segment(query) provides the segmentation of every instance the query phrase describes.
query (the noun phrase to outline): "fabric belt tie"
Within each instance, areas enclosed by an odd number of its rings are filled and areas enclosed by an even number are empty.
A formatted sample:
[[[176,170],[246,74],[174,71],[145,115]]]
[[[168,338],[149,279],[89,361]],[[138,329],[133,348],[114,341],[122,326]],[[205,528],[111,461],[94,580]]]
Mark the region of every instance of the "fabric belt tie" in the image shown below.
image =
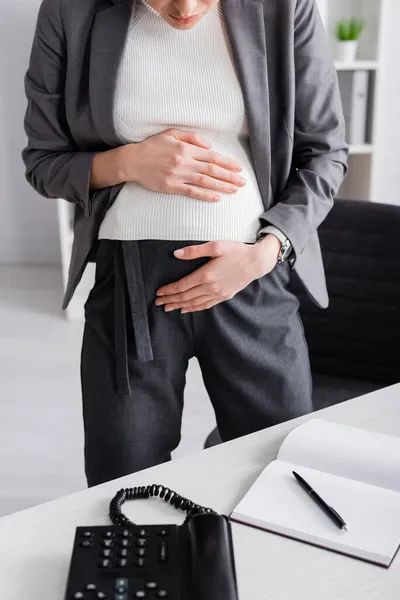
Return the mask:
[[[146,298],[140,258],[137,241],[126,241],[116,244],[114,259],[115,284],[114,291],[114,316],[115,350],[117,394],[131,395],[129,371],[126,311],[126,290],[128,291],[129,305],[134,333],[135,349],[134,359],[140,362],[148,362],[154,360],[153,352],[147,314]]]

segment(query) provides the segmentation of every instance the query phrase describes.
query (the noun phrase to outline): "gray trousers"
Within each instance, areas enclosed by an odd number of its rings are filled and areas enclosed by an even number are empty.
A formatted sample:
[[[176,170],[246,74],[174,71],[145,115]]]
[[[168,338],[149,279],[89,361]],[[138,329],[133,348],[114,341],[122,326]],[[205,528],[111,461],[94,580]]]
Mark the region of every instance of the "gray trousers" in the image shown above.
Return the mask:
[[[197,356],[205,385],[214,409],[220,435],[225,442],[312,411],[310,366],[303,328],[298,312],[299,302],[290,289],[290,268],[288,264],[277,265],[271,273],[251,283],[231,299],[207,310],[182,315],[179,310],[166,313],[163,308],[155,306],[156,290],[161,286],[178,280],[207,262],[208,257],[186,262],[175,258],[172,253],[177,248],[203,242],[146,240],[130,242],[100,240],[98,246],[95,283],[85,305],[85,324],[81,360],[81,373],[85,443],[85,471],[88,485],[92,486],[170,460],[172,451],[179,445],[186,369],[190,358]]]

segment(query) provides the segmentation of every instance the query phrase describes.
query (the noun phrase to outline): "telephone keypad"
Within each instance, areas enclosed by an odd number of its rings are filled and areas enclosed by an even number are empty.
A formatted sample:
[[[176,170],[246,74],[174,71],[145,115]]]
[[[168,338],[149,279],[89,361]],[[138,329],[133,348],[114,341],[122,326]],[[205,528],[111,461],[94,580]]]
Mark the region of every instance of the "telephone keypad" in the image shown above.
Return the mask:
[[[171,570],[165,566],[169,553],[169,546],[176,548],[174,555],[178,555],[178,526],[158,526],[134,527],[126,525],[122,527],[77,527],[67,590],[66,600],[131,600],[142,599],[155,600],[171,596],[178,600],[180,596],[178,579],[171,577]]]

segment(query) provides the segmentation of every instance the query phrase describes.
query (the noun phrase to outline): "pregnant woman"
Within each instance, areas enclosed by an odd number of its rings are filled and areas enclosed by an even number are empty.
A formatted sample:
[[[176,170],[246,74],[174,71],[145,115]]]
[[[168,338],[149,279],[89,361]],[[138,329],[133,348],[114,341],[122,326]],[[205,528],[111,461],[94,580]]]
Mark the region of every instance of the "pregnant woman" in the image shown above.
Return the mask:
[[[186,370],[191,356],[198,359],[222,439],[229,440],[312,411],[310,367],[297,301],[289,286],[293,269],[317,304],[326,308],[328,301],[316,229],[329,211],[347,168],[347,149],[336,74],[323,27],[314,0],[66,0],[44,0],[41,5],[25,84],[28,106],[24,123],[29,142],[23,152],[27,179],[42,196],[75,202],[74,241],[69,280],[63,307],[67,307],[88,261],[96,262],[96,281],[85,305],[85,324],[81,361],[86,476],[89,487],[168,460],[179,442]]]

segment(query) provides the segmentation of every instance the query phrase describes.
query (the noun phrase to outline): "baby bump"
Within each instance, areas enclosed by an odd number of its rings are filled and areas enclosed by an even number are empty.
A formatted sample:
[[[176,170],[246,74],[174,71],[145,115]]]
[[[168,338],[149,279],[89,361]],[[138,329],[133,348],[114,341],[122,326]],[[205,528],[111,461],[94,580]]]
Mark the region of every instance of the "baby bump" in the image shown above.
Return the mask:
[[[239,162],[243,168],[240,174],[246,181],[246,185],[238,188],[234,194],[219,192],[222,199],[218,202],[210,202],[191,198],[183,194],[158,192],[145,188],[137,182],[127,182],[107,214],[100,231],[100,237],[111,236],[110,223],[114,223],[113,230],[119,230],[120,239],[164,239],[177,240],[182,239],[205,240],[229,239],[251,243],[255,242],[260,225],[259,217],[265,210],[263,204],[253,166],[249,145],[238,136],[217,136],[212,145],[212,150]]]

